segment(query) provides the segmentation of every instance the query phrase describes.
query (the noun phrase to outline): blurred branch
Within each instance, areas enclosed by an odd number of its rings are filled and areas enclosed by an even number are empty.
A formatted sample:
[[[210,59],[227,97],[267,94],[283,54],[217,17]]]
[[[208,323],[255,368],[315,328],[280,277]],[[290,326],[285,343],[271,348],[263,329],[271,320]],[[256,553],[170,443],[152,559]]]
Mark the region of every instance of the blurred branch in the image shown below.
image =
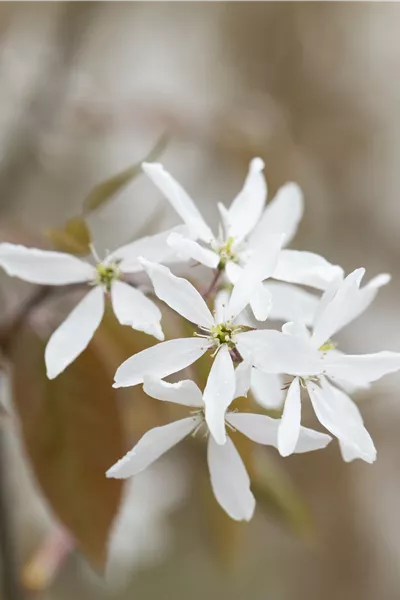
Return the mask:
[[[1,574],[2,597],[5,600],[22,600],[22,593],[19,585],[18,572],[16,566],[15,554],[13,545],[12,524],[8,494],[7,478],[6,474],[4,434],[2,427],[0,427],[0,550]]]
[[[6,355],[10,347],[13,338],[18,332],[21,327],[32,311],[44,301],[49,298],[54,288],[47,286],[42,286],[34,289],[33,291],[24,302],[22,302],[18,309],[7,325],[0,329],[0,348]]]

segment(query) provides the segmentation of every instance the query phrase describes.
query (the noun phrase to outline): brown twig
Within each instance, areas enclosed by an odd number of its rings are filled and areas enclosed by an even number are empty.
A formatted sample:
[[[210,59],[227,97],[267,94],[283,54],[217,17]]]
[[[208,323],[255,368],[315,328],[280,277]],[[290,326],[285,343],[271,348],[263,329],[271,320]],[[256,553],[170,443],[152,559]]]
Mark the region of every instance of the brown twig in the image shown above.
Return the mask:
[[[222,274],[222,270],[217,268],[215,271],[214,276],[209,286],[206,290],[202,295],[203,299],[207,299],[215,290],[218,284]]]
[[[0,329],[0,348],[6,355],[10,347],[13,337],[17,334],[19,330],[32,311],[36,308],[43,302],[50,297],[54,288],[47,286],[41,286],[35,288],[25,301],[23,301],[16,312],[12,317],[7,325]]]

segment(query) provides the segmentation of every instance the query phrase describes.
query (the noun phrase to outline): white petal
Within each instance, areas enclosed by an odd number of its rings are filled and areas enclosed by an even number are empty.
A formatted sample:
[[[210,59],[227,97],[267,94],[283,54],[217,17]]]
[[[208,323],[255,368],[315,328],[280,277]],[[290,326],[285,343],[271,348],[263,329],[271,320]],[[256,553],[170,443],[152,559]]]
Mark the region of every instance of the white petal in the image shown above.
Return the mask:
[[[159,340],[164,340],[164,335],[160,323],[162,315],[155,303],[148,298],[139,290],[121,281],[116,281],[112,283],[111,292],[111,299],[114,312],[119,322],[123,325],[128,325],[137,330],[142,331],[157,338]]]
[[[275,269],[281,249],[283,241],[283,236],[279,235],[267,236],[263,241],[262,247],[254,251],[233,288],[228,308],[228,316],[233,317],[239,314],[247,305],[250,301],[254,292],[257,290],[257,286],[265,279],[272,275]]]
[[[253,367],[251,375],[251,391],[254,398],[259,405],[267,409],[279,409],[283,404],[285,398],[285,394],[282,388],[284,384],[284,380],[281,375],[265,373]]]
[[[161,379],[171,374],[179,371],[193,363],[201,356],[205,353],[208,347],[206,339],[195,338],[188,338],[169,340],[148,348],[132,356],[122,363],[116,372],[114,387],[124,387],[133,386],[143,382],[144,376],[148,374],[153,375]]]
[[[295,378],[292,382],[288,390],[281,421],[278,432],[278,447],[279,451],[282,456],[287,456],[293,453],[298,441],[300,432],[301,412],[301,402],[300,387],[298,378]]]
[[[133,273],[142,271],[143,267],[137,258],[143,257],[148,260],[156,262],[167,262],[173,260],[178,260],[175,250],[166,242],[171,234],[187,235],[188,231],[187,226],[181,225],[154,235],[141,238],[119,248],[109,254],[105,262],[120,261],[120,268],[125,273]]]
[[[353,385],[363,387],[370,383],[375,381],[386,375],[400,370],[400,353],[385,351],[372,354],[358,355],[347,355],[327,352],[325,359],[325,369],[327,374],[334,379],[341,379]]]
[[[332,439],[330,435],[313,430],[305,427],[300,427],[300,434],[295,448],[294,453],[303,453],[316,450],[325,448]]]
[[[291,284],[269,280],[262,285],[271,293],[272,304],[269,316],[270,320],[289,321],[298,321],[310,326],[314,320],[314,316],[318,306],[319,300],[317,296]]]
[[[194,237],[209,243],[214,239],[212,232],[204,220],[193,201],[182,187],[164,168],[160,163],[143,163],[142,168],[145,173],[165,196],[175,210],[186,224]]]
[[[286,235],[285,244],[289,243],[295,234],[300,220],[303,214],[303,196],[300,188],[297,184],[290,182],[281,187],[272,201],[267,206],[257,226],[250,237],[249,243],[253,247],[257,247],[265,235],[277,233],[283,233]]]
[[[154,428],[145,433],[136,445],[122,458],[107,471],[106,476],[110,478],[116,478],[121,479],[130,477],[139,473],[144,470],[151,464],[183,439],[196,428],[201,421],[201,417],[195,416],[176,421],[163,426]]]
[[[104,294],[102,288],[97,286],[88,293],[72,311],[51,336],[47,344],[45,351],[45,361],[47,369],[47,375],[49,379],[54,379],[82,353],[92,338],[102,319],[104,311]]]
[[[386,285],[390,282],[391,278],[390,274],[380,274],[369,281],[365,286],[358,290],[355,301],[352,306],[352,311],[349,312],[347,316],[347,322],[343,326],[354,320],[364,312],[368,308],[375,298],[380,288]]]
[[[374,462],[374,456],[371,456],[371,460],[367,460],[360,452],[357,446],[339,440],[339,445],[343,460],[346,462],[350,462],[356,459],[360,458],[370,463]]]
[[[205,417],[210,432],[218,444],[224,444],[226,440],[225,425],[225,414],[226,410],[233,400],[236,386],[234,368],[232,360],[230,356],[228,347],[224,344],[218,352],[211,368],[203,396],[205,407]]]
[[[153,284],[156,295],[173,309],[188,320],[195,324],[208,328],[214,325],[214,319],[207,305],[200,294],[192,284],[184,278],[176,277],[167,267],[143,260],[142,263]]]
[[[252,365],[251,361],[247,360],[243,360],[235,369],[235,373],[236,385],[234,398],[242,397],[246,397],[251,383]]]
[[[230,423],[232,426],[254,442],[265,445],[269,445],[277,447],[277,442],[278,428],[280,423],[280,419],[275,419],[265,415],[250,413],[237,413],[231,412],[226,414],[226,421]]]
[[[236,334],[238,349],[242,356],[252,356],[254,366],[267,373],[278,373],[296,375],[315,375],[321,372],[323,368],[323,361],[319,352],[311,347],[309,343],[296,337],[289,336],[277,331],[271,330],[258,330]]]
[[[242,460],[230,438],[227,438],[225,445],[218,445],[210,435],[208,446],[208,463],[212,488],[215,496],[221,506],[231,518],[238,521],[243,520],[249,521],[253,515],[255,507],[255,500],[250,488],[250,480]]]
[[[276,419],[263,415],[248,413],[228,413],[226,419],[232,426],[253,441],[265,445],[269,445],[277,448],[278,440],[278,430],[281,419]],[[294,450],[295,453],[301,453],[315,450],[325,448],[332,438],[328,435],[304,427],[300,427],[300,433],[298,441]]]
[[[226,264],[225,269],[225,273],[230,283],[235,284],[239,278],[243,271],[243,268],[236,263],[230,261]]]
[[[321,300],[324,307],[322,311],[318,311],[314,325],[314,331],[311,339],[313,345],[317,348],[322,345],[345,325],[349,322],[349,317],[353,312],[353,306],[356,299],[361,281],[365,271],[364,269],[358,269],[349,274],[338,286],[335,292],[331,286]]]
[[[225,288],[221,288],[217,293],[215,297],[214,303],[214,307],[215,323],[223,323],[227,319],[226,314],[230,296],[230,292]]]
[[[327,289],[323,297],[315,317],[314,329],[318,330],[326,325],[327,321],[332,328],[331,320],[334,320],[335,333],[344,327],[363,313],[369,306],[375,298],[380,287],[390,282],[390,275],[386,274],[379,275],[371,280],[363,288],[359,288],[364,270],[358,269],[352,273],[343,281],[338,281]]]
[[[324,291],[332,281],[342,276],[343,271],[339,266],[333,265],[320,256],[314,253],[302,251],[289,250],[285,249],[280,253],[278,263],[273,275],[275,279],[298,284],[307,285]]]
[[[253,229],[257,224],[259,220],[266,200],[267,188],[264,176],[262,172],[265,166],[263,161],[259,158],[254,158],[250,163],[249,170],[243,188],[233,201],[228,211],[229,227],[229,237],[233,237],[239,241],[243,240]]]
[[[147,374],[144,379],[144,383],[143,388],[146,394],[156,399],[181,404],[187,406],[201,407],[204,405],[201,391],[193,380],[185,380],[175,383],[170,383]]]
[[[250,305],[253,312],[255,318],[259,321],[265,321],[269,317],[272,307],[272,297],[268,289],[260,281],[255,287],[252,294],[250,301]]]
[[[47,251],[6,243],[0,244],[0,266],[11,276],[15,276],[32,283],[48,285],[61,285],[84,282],[94,280],[96,273],[95,268],[88,263],[68,254],[59,252]]]
[[[282,327],[282,332],[286,335],[290,335],[296,337],[310,343],[310,333],[305,325],[301,322],[287,322]]]
[[[192,259],[210,268],[215,269],[218,265],[220,261],[219,255],[212,250],[203,247],[197,242],[181,235],[173,232],[168,239],[168,244],[175,252],[177,256],[183,260],[188,260]]]
[[[320,382],[321,387],[311,382],[307,382],[307,388],[309,392],[311,401],[317,417],[323,426],[340,440],[347,444],[356,447],[360,457],[369,462],[373,462],[376,457],[376,451],[372,439],[360,419],[358,411],[355,413],[354,403],[346,394],[330,384],[323,377]]]

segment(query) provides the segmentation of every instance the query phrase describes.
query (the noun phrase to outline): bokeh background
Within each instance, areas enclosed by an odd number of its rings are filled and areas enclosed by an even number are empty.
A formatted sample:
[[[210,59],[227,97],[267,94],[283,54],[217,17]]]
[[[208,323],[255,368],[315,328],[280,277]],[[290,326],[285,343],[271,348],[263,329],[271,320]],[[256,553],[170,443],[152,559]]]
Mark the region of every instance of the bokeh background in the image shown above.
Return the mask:
[[[352,352],[400,350],[400,201],[400,78],[399,3],[217,2],[4,2],[0,4],[0,239],[50,247],[45,230],[59,227],[80,212],[83,200],[95,185],[145,158],[166,131],[169,139],[160,159],[193,195],[205,215],[216,222],[216,201],[229,202],[241,185],[251,156],[264,157],[270,195],[287,180],[296,180],[305,192],[306,212],[294,246],[319,252],[349,271],[364,265],[370,277],[389,270],[394,282],[382,291],[369,311],[340,335],[341,346]],[[150,425],[170,418],[132,389],[122,398],[114,397],[100,377],[52,391],[52,399],[46,403],[42,386],[40,353],[25,330],[15,339],[14,394],[8,376],[1,377],[2,494],[7,500],[0,524],[8,523],[8,559],[1,578],[8,583],[15,570],[20,587],[3,600],[91,598],[211,598],[295,600],[397,600],[400,596],[400,442],[399,377],[391,376],[360,398],[364,418],[379,450],[376,464],[342,463],[336,442],[323,452],[281,460],[272,449],[262,465],[270,480],[270,498],[260,499],[254,520],[248,525],[230,524],[210,498],[202,465],[186,444],[127,485],[120,503],[118,490],[92,481],[91,465],[102,466]],[[137,176],[87,219],[99,252],[179,221],[164,199],[144,176]],[[94,369],[107,353],[110,373],[138,342],[127,339],[116,348],[109,330],[96,337],[96,351],[86,358]],[[4,323],[32,288],[0,276],[0,323]],[[42,307],[29,317],[29,325],[47,335],[71,304]],[[92,566],[101,563],[106,537],[109,548],[106,582]],[[87,542],[80,550],[59,521],[66,523],[72,510],[73,533]],[[63,460],[54,462],[55,446]]]

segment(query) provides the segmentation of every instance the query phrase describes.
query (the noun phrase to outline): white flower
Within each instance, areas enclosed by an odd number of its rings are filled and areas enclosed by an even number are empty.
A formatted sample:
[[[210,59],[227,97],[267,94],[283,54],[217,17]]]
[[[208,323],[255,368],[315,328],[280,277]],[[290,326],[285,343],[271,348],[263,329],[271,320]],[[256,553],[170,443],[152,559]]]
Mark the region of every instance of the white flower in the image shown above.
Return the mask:
[[[102,319],[104,311],[104,294],[109,292],[115,315],[121,324],[130,326],[163,341],[164,337],[160,324],[161,314],[157,306],[139,290],[123,282],[123,274],[140,272],[144,269],[138,260],[138,256],[145,256],[155,260],[168,260],[174,252],[165,242],[171,231],[162,233],[137,240],[114,251],[95,266],[85,261],[68,254],[51,251],[47,251],[6,243],[0,244],[0,265],[9,275],[18,277],[31,283],[57,286],[87,282],[93,288],[80,302],[52,335],[46,347],[45,356],[48,377],[52,379],[59,375],[86,348]]]
[[[208,437],[208,449],[207,456],[212,488],[217,501],[230,517],[236,520],[248,520],[252,518],[255,506],[255,500],[250,488],[250,480],[242,460],[229,436],[223,445],[218,444],[209,430],[203,413],[207,410],[206,399],[193,381],[187,380],[172,384],[147,375],[144,381],[144,391],[153,398],[180,404],[197,409],[192,416],[152,429],[143,435],[135,447],[107,471],[107,476],[115,478],[127,478],[141,472],[166,452],[187,436],[203,429]],[[237,430],[255,442],[276,447],[279,421],[264,415],[250,413],[224,412],[223,426]],[[295,451],[299,453],[324,448],[331,440],[330,436],[305,428],[301,427]]]
[[[218,237],[214,235],[190,197],[175,179],[158,163],[143,163],[143,170],[166,197],[188,227],[190,237],[175,233],[169,237],[168,242],[185,259],[191,258],[211,268],[224,270],[229,281],[234,284],[239,277],[242,269],[255,254],[261,254],[264,258],[268,255],[264,246],[265,238],[272,234],[285,234],[285,244],[291,242],[303,213],[303,200],[300,188],[294,183],[287,183],[279,191],[264,211],[267,191],[266,183],[262,171],[265,165],[259,157],[251,161],[248,175],[241,191],[233,201],[229,209],[219,202],[221,221]],[[342,269],[329,263],[322,257],[314,253],[284,250],[277,257],[270,276],[289,283],[302,284],[325,290],[328,284],[342,275]],[[275,283],[273,289],[260,281],[252,296],[250,305],[257,320],[264,320],[272,305],[272,296],[287,296],[289,287],[287,283],[280,291],[280,283]],[[284,314],[286,321],[292,314]]]
[[[239,362],[243,359],[250,371],[252,362],[245,359],[252,356],[253,337],[266,332],[257,330],[251,331],[245,326],[235,323],[235,318],[249,302],[257,276],[246,267],[242,276],[235,285],[226,305],[217,306],[213,316],[206,303],[197,290],[187,280],[174,276],[168,268],[144,260],[142,262],[153,284],[156,295],[173,309],[201,330],[201,335],[195,333],[195,337],[170,340],[149,348],[128,358],[118,369],[115,375],[114,387],[132,386],[142,383],[146,374],[151,374],[161,379],[188,367],[210,349],[216,355],[206,385],[204,396],[207,424],[217,443],[223,444],[226,439],[224,423],[224,413],[234,398],[235,380],[233,359]],[[291,367],[299,370],[299,374],[306,374],[309,364],[304,357],[295,355]],[[275,252],[279,252],[279,244],[276,244]],[[285,337],[286,342],[292,342]]]
[[[330,338],[365,310],[375,295],[379,286],[388,282],[388,276],[383,275],[376,278],[363,288],[359,288],[365,269],[358,269],[349,275],[337,286],[324,294],[318,307],[312,335],[303,324],[287,323],[280,332],[274,331],[257,331],[248,333],[249,350],[253,352],[253,364],[265,373],[285,373],[295,378],[287,384],[288,390],[278,435],[278,448],[283,457],[291,454],[296,446],[301,421],[301,387],[307,390],[317,417],[323,426],[339,439],[342,454],[346,462],[359,457],[370,463],[376,459],[376,450],[356,405],[342,389],[365,387],[386,374],[400,370],[400,353],[382,351],[375,354],[345,355],[335,350]],[[303,361],[302,370],[298,369],[301,356]],[[297,362],[295,370],[292,366]]]

